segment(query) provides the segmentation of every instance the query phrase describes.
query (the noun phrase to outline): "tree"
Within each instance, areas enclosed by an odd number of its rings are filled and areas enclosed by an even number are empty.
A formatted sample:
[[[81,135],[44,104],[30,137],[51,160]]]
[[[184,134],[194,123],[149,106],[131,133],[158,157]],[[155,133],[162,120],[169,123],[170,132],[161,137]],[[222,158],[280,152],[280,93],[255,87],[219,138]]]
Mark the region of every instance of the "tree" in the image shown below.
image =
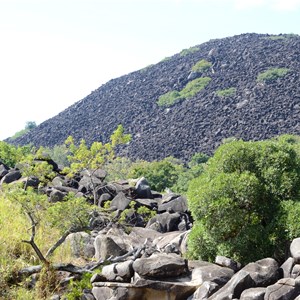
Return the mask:
[[[172,157],[168,157],[160,161],[146,162],[148,161],[141,161],[133,164],[131,169],[130,176],[137,178],[142,176],[146,178],[149,184],[152,189],[160,192],[167,188],[170,188],[177,182],[179,174],[183,171],[183,166],[181,162],[177,160]]]
[[[103,167],[105,163],[115,158],[115,150],[118,145],[125,144],[129,142],[131,138],[131,134],[124,134],[124,128],[120,124],[110,137],[110,142],[105,144],[98,142],[94,142],[89,148],[84,139],[81,140],[79,146],[76,145],[72,136],[69,136],[65,143],[67,147],[70,154],[68,157],[70,163],[70,167],[65,167],[64,172],[70,177],[74,176],[77,173],[86,170],[91,180],[94,199],[94,204],[96,204],[96,188],[95,184],[93,180],[93,175],[95,171]]]
[[[258,142],[251,142],[235,141],[220,146],[213,157],[208,162],[207,167],[201,176],[191,182],[188,192],[189,206],[195,221],[189,243],[191,257],[200,257],[207,260],[213,260],[216,255],[225,255],[243,262],[247,262],[275,254],[282,258],[282,250],[285,241],[291,238],[291,236],[281,236],[285,229],[284,221],[279,221],[282,213],[282,204],[284,200],[299,201],[300,173],[299,144],[296,137],[286,135],[275,139]]]
[[[31,130],[37,127],[36,122],[34,121],[27,121],[25,127],[26,130]]]

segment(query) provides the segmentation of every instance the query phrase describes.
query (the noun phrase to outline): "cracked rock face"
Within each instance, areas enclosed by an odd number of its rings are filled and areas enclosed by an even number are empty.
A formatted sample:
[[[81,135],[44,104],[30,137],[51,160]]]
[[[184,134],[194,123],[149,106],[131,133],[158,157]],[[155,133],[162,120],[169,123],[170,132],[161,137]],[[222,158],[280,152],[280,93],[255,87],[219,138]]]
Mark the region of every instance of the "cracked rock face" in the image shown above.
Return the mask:
[[[94,141],[106,141],[120,122],[127,132],[132,134],[132,141],[118,152],[135,159],[139,158],[148,160],[159,159],[172,155],[179,158],[188,159],[196,152],[212,153],[224,138],[233,137],[249,140],[261,140],[285,133],[300,134],[299,120],[300,114],[300,87],[299,83],[300,63],[300,37],[296,36],[273,39],[269,35],[245,34],[224,39],[212,40],[198,46],[199,50],[184,56],[177,54],[157,64],[109,81],[84,98],[52,118],[46,121],[24,136],[17,139],[12,143],[21,144],[31,143],[37,146],[52,146],[63,143],[70,134],[78,141],[83,138],[90,144]],[[211,81],[205,88],[190,99],[182,100],[170,107],[159,107],[156,102],[159,96],[173,90],[181,90],[195,77],[210,77]],[[271,68],[288,68],[289,72],[283,77],[268,82],[257,82],[257,75]],[[193,65],[204,58],[212,64],[209,70],[190,76]],[[229,96],[218,96],[218,91],[235,87],[236,92]]]

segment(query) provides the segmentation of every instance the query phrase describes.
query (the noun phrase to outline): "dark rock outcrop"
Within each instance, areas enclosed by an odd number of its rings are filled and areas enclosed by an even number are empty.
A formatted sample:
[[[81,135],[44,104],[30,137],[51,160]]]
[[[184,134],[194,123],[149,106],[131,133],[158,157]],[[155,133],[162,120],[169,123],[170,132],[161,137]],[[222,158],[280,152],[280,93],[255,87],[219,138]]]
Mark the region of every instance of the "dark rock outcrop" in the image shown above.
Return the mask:
[[[193,153],[201,151],[210,155],[224,138],[233,137],[249,140],[261,140],[285,133],[299,134],[300,100],[299,74],[300,70],[300,36],[282,35],[280,39],[276,39],[271,36],[258,34],[244,34],[238,36],[213,40],[197,46],[200,50],[184,56],[177,54],[157,64],[110,81],[98,88],[85,98],[79,101],[56,116],[44,122],[23,136],[11,142],[18,144],[26,144],[31,143],[37,146],[52,146],[63,143],[70,134],[78,141],[83,138],[90,144],[94,141],[106,141],[120,122],[128,133],[132,133],[132,142],[118,151],[130,157],[150,160],[157,159],[172,155],[179,158],[189,159]],[[207,87],[188,100],[183,100],[168,108],[158,106],[156,102],[159,96],[173,90],[181,90],[191,80],[200,76],[209,76],[211,80]],[[288,68],[289,72],[285,76],[269,82],[257,82],[257,76],[270,68]],[[211,69],[203,73],[191,73],[192,66],[202,58],[212,63]],[[218,96],[217,91],[232,87],[236,89],[235,95],[227,97]]]

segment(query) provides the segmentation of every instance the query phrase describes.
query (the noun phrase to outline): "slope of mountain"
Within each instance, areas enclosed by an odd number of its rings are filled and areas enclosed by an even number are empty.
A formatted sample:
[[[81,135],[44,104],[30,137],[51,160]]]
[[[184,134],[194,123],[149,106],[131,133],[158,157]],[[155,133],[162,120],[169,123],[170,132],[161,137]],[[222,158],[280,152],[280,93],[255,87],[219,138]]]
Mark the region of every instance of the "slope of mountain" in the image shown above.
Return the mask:
[[[224,138],[233,137],[249,140],[259,140],[285,133],[300,134],[300,83],[299,79],[300,67],[300,37],[296,35],[283,35],[275,36],[256,34],[243,34],[238,36],[213,40],[187,50],[146,68],[109,81],[84,98],[23,136],[15,140],[16,145],[31,143],[37,146],[52,146],[63,143],[70,134],[77,140],[84,138],[88,143],[107,140],[118,124],[122,124],[127,132],[132,134],[132,141],[120,151],[132,158],[138,158],[150,160],[162,158],[171,155],[180,158],[186,159],[196,152],[212,153]],[[194,96],[180,101],[169,107],[157,105],[157,101],[160,96],[172,90],[181,91],[188,82],[197,77],[211,77],[208,85]],[[286,74],[272,80],[257,80],[258,75],[273,68],[286,70]],[[211,67],[203,72],[191,73],[192,67],[201,59],[211,62]],[[232,87],[228,96],[219,92]]]

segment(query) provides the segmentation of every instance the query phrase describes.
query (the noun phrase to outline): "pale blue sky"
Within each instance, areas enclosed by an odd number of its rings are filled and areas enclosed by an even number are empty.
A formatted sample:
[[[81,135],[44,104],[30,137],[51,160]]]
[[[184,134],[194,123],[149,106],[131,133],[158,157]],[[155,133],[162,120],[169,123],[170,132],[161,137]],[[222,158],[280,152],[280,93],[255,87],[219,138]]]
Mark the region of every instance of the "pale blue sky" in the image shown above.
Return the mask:
[[[186,48],[214,39],[250,32],[275,34],[284,33],[293,33],[300,34],[300,0],[90,0],[0,0],[0,97],[1,101],[0,130],[0,140],[5,138],[24,128],[26,121],[36,121],[38,124],[53,116],[84,97],[107,81],[157,62]]]

